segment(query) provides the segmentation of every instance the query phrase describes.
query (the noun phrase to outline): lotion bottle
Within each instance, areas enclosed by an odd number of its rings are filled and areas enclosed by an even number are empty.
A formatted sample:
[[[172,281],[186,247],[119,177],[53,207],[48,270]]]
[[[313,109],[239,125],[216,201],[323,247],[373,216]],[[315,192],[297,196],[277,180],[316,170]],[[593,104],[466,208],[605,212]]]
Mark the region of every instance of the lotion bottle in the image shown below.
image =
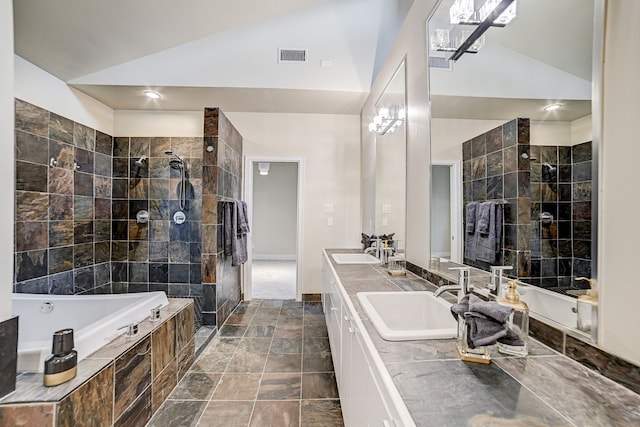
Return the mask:
[[[54,332],[53,338],[52,354],[47,357],[44,362],[44,384],[46,387],[59,385],[72,379],[77,375],[77,351],[73,349],[74,345],[73,329],[65,329]]]

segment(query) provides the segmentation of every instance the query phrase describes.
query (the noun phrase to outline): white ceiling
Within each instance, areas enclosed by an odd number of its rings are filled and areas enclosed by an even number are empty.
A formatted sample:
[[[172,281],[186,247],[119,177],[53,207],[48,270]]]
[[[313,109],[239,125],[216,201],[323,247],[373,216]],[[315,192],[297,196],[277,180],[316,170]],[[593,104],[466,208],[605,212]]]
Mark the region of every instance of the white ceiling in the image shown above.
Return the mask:
[[[305,112],[358,114],[377,70],[390,48],[413,0],[287,0],[269,1],[247,0],[55,0],[14,0],[15,54],[115,109],[198,110],[206,106],[218,106],[229,111]],[[278,48],[308,49],[308,62],[301,64],[277,63]],[[147,88],[158,90],[164,97],[152,104],[140,93]],[[321,66],[321,60],[330,60],[331,66]]]
[[[359,114],[377,72],[392,45],[413,0],[180,0],[14,0],[15,53],[114,109],[199,110],[208,106],[217,106],[230,111]],[[565,101],[566,108],[553,117],[557,120],[572,120],[589,113],[590,106],[591,44],[593,4],[592,0],[518,0],[518,16],[506,29],[492,28],[487,32],[487,43],[479,55],[464,55],[454,66],[454,72],[431,69],[432,108],[434,117],[512,119],[516,114],[536,120],[549,119],[540,107],[550,101]],[[277,48],[308,49],[308,62],[301,64],[277,63]],[[163,96],[154,102],[142,94],[143,89],[155,89]],[[444,0],[436,19],[445,20],[451,0]],[[330,60],[331,66],[321,66],[321,60]],[[515,64],[523,72],[510,72]],[[500,61],[497,74],[490,68],[495,66]]]

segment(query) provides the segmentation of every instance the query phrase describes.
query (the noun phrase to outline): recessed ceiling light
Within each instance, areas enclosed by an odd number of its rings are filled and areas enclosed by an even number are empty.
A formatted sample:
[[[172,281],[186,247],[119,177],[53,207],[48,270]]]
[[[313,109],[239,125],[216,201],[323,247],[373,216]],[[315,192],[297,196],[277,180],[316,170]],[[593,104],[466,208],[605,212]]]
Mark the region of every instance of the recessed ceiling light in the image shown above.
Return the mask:
[[[162,96],[159,93],[151,90],[145,90],[143,93],[148,97],[152,99],[158,99]]]
[[[561,108],[563,104],[559,103],[555,103],[553,104],[548,105],[543,109],[546,111],[553,111]]]

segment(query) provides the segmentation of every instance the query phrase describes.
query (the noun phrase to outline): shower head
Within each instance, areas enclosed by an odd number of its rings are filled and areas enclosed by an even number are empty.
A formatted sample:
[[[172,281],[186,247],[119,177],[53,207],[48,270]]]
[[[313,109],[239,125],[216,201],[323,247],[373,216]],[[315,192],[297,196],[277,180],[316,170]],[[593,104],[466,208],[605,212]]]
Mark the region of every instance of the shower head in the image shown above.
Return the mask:
[[[135,165],[139,168],[143,167],[145,162],[147,159],[147,157],[143,155],[139,159],[135,161]]]
[[[549,164],[550,163],[545,162],[544,164],[543,162],[543,167],[547,168],[548,172],[550,173],[555,172],[556,168],[556,167]]]
[[[165,154],[171,156],[169,163],[170,166],[175,169],[179,169],[183,167],[183,159],[179,156],[175,154],[174,154],[172,150],[167,150],[166,149]]]

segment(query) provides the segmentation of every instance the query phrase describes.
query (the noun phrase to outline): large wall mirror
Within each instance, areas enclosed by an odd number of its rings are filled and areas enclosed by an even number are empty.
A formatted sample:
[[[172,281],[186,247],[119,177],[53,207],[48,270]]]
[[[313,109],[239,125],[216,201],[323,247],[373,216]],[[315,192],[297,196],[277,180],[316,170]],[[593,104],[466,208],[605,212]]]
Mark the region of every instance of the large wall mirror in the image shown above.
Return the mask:
[[[595,243],[597,156],[593,129],[599,129],[592,112],[592,93],[601,83],[593,81],[594,0],[577,0],[495,1],[505,7],[505,14],[515,9],[515,17],[503,15],[483,28],[483,5],[491,2],[442,0],[428,23],[429,77],[431,108],[432,209],[431,236],[432,268],[439,268],[444,275],[453,263],[475,266],[476,284],[489,283],[496,278],[485,272],[496,266],[506,266],[505,275],[561,298],[574,298],[584,293],[589,284],[576,278],[595,276]],[[481,231],[491,237],[481,248],[474,237],[476,218],[489,212],[494,216],[491,223],[497,225]],[[569,319],[566,328],[576,327],[575,320]]]
[[[406,90],[405,65],[403,60],[375,105],[377,114],[370,125],[369,131],[375,133],[376,149],[375,200],[375,232],[376,236],[387,235],[393,235],[394,244],[399,251],[404,252],[406,221],[406,131],[405,120]]]

